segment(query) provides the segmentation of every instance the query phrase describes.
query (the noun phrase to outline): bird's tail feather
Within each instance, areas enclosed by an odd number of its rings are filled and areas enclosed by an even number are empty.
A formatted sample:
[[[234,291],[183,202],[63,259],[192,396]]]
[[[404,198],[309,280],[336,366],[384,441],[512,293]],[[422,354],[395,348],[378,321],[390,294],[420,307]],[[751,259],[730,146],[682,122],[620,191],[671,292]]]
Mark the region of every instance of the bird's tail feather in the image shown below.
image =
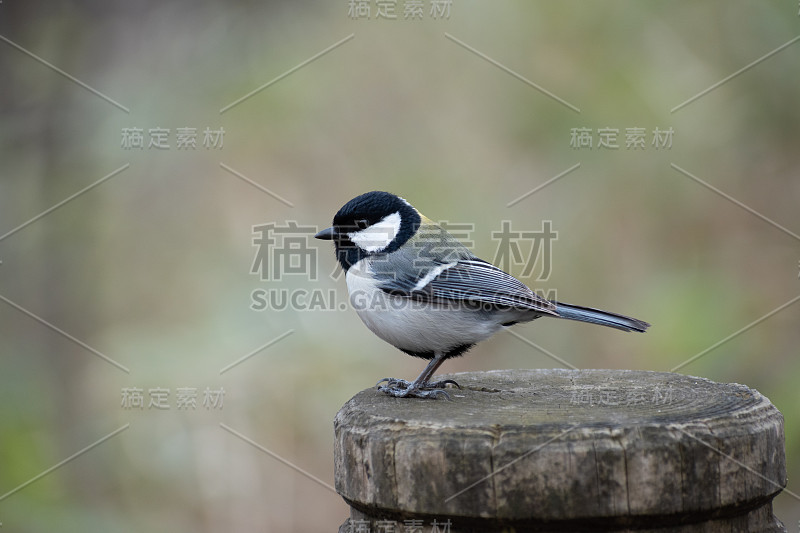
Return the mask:
[[[556,304],[556,311],[561,318],[597,324],[626,331],[632,331],[643,332],[651,325],[646,322],[633,318],[592,308],[584,307],[556,302],[552,302]]]

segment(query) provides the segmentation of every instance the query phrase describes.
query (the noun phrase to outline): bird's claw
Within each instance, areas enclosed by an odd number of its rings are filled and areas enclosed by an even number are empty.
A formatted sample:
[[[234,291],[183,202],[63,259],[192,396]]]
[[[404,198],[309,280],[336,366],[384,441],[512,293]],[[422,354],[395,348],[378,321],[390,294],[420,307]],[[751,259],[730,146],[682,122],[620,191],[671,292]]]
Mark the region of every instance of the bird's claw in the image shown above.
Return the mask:
[[[427,389],[429,388],[440,389],[444,389],[447,384],[451,384],[459,389],[463,389],[455,380],[449,379],[444,380],[433,382],[427,382],[423,384],[423,388]]]
[[[377,386],[384,382],[388,382],[387,386],[391,388],[395,387],[399,385],[403,388],[408,388],[411,386],[411,382],[406,380],[395,378],[387,378],[382,379],[376,383],[376,387]]]
[[[437,398],[441,393],[446,399],[451,400],[450,395],[444,390],[447,384],[451,384],[461,389],[460,385],[456,382],[450,379],[434,382],[426,382],[419,384],[402,379],[392,378],[384,378],[376,384],[378,390],[394,397],[402,397]],[[385,381],[388,385],[379,385]]]
[[[394,388],[386,386],[379,386],[378,390],[396,398],[416,397],[417,398],[427,398],[436,399],[439,395],[443,395],[446,399],[451,400],[450,396],[444,389],[437,389],[425,390],[417,387],[399,388]]]

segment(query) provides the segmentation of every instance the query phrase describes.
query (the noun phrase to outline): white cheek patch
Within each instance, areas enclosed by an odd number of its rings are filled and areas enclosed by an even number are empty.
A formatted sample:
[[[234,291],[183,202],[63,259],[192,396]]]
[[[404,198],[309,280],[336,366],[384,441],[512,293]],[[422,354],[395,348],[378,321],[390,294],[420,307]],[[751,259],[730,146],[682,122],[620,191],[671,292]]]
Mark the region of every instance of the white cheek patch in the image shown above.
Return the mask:
[[[399,232],[401,224],[401,217],[398,211],[385,217],[381,220],[365,229],[355,232],[351,232],[347,234],[350,240],[361,249],[372,253],[381,251],[390,245]]]

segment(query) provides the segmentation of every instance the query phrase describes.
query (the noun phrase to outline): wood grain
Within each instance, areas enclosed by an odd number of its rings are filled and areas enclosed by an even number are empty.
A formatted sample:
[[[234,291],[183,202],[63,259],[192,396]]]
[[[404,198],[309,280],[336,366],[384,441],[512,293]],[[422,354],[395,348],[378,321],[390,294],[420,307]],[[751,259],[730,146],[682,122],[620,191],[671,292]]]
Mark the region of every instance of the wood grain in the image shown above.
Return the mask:
[[[458,381],[464,389],[448,389],[454,401],[392,398],[371,388],[359,393],[342,407],[335,420],[335,487],[362,520],[392,519],[401,527],[404,520],[419,518],[426,523],[451,521],[451,531],[499,531],[509,527],[519,531],[600,531],[673,527],[675,531],[786,531],[772,515],[771,500],[786,484],[783,417],[767,398],[744,385],[720,383],[678,374],[641,371],[557,370],[510,370],[440,376]]]

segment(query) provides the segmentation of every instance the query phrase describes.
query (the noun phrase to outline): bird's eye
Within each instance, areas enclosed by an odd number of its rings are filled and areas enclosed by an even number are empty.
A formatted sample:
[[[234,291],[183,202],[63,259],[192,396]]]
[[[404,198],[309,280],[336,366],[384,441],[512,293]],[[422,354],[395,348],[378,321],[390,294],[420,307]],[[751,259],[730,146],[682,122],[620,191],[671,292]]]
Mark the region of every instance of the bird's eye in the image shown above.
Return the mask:
[[[369,224],[368,220],[364,219],[357,219],[359,220],[355,220],[355,224],[358,229],[362,230],[366,229],[369,225]]]

